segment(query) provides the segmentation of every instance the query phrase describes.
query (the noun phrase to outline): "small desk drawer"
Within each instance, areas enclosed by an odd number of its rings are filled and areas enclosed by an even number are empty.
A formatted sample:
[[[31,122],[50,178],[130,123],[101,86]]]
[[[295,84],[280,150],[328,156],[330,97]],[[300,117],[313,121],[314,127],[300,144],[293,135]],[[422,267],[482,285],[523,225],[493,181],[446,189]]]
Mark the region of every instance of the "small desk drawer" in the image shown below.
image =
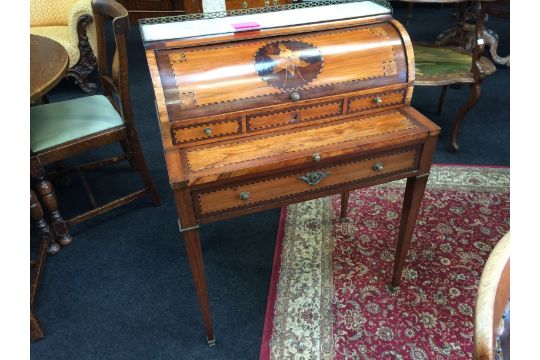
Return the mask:
[[[366,95],[351,97],[348,100],[348,106],[347,113],[354,113],[371,109],[380,108],[389,106],[394,105],[403,104],[405,100],[405,89],[399,90],[382,93],[377,93]]]
[[[171,133],[173,141],[175,145],[198,141],[242,133],[241,132],[242,128],[240,119],[228,119],[226,120],[220,120],[211,122],[175,127],[171,127]]]
[[[343,99],[337,99],[337,100],[312,104],[303,106],[291,107],[270,112],[266,112],[251,114],[247,116],[247,132],[254,131],[270,128],[301,123],[341,115],[343,107]]]
[[[199,212],[202,216],[216,214],[238,208],[253,207],[267,203],[278,202],[290,196],[313,193],[340,185],[357,182],[387,175],[392,175],[403,172],[415,170],[417,166],[418,148],[408,148],[382,155],[348,161],[335,165],[331,165],[317,169],[308,169],[304,171],[279,177],[272,177],[249,183],[242,184],[205,192],[195,192],[194,196]]]

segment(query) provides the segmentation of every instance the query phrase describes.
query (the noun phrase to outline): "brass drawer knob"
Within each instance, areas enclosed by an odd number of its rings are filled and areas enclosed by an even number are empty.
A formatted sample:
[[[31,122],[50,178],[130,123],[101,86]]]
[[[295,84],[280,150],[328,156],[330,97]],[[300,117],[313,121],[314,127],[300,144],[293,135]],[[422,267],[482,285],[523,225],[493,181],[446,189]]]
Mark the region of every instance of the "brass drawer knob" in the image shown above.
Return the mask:
[[[379,162],[373,165],[373,170],[379,172],[383,170],[383,164]]]
[[[313,186],[317,184],[322,180],[327,177],[330,173],[322,171],[316,171],[314,172],[310,172],[305,175],[304,175],[297,178],[304,181],[309,185]]]
[[[211,136],[212,132],[212,129],[208,127],[204,129],[204,131],[205,135],[210,136]]]
[[[245,201],[249,200],[250,196],[250,193],[248,192],[241,192],[240,195],[240,199]]]
[[[314,153],[312,156],[312,160],[316,162],[319,162],[321,159],[321,157],[319,153]]]
[[[290,99],[295,102],[300,100],[300,94],[297,92],[292,92],[290,95]]]
[[[374,104],[380,105],[382,103],[382,99],[380,97],[376,97],[372,100]]]

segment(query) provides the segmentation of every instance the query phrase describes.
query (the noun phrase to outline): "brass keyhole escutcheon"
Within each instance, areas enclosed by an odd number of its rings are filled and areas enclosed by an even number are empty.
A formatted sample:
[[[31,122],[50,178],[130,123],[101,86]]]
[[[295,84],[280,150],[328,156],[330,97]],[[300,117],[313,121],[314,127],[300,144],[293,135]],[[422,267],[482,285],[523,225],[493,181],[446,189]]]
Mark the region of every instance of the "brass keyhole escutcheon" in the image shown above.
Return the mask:
[[[319,162],[321,159],[321,157],[319,153],[316,153],[312,155],[312,160],[316,162]]]
[[[376,97],[372,100],[374,104],[380,105],[382,103],[382,99],[380,97]]]
[[[298,179],[302,180],[308,184],[312,186],[316,185],[317,184],[322,180],[331,174],[329,172],[321,171],[316,171],[314,172],[310,172],[305,175],[298,177]]]
[[[204,134],[207,136],[211,136],[212,134],[212,129],[208,127],[204,129]]]
[[[290,99],[295,102],[300,100],[300,94],[297,92],[292,92],[290,95]]]
[[[245,201],[249,200],[250,196],[250,193],[248,192],[241,192],[240,195],[240,199],[244,201]]]
[[[373,165],[373,170],[379,172],[383,170],[383,164],[379,162]]]

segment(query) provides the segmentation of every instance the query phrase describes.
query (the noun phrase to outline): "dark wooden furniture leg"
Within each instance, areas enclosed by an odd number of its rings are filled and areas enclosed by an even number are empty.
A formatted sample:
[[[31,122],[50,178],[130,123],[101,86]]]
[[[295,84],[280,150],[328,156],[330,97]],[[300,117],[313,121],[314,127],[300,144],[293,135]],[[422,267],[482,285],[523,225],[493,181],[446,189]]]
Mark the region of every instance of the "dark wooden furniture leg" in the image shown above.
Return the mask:
[[[347,215],[349,196],[350,192],[346,191],[348,192],[343,192],[341,195],[341,206],[340,219],[343,220],[347,217]]]
[[[438,109],[438,115],[440,115],[443,113],[446,99],[448,89],[448,85],[444,85],[441,89],[441,92],[439,100]]]
[[[160,198],[155,188],[147,167],[137,136],[133,135],[134,136],[130,136],[128,142],[131,149],[130,154],[128,158],[132,160],[135,167],[139,172],[144,183],[147,191],[151,198],[155,206],[160,206]]]
[[[40,242],[38,253],[34,261],[30,261],[30,266],[34,268],[30,289],[30,327],[31,339],[34,341],[42,339],[44,334],[39,322],[33,312],[33,308],[35,301],[41,278],[47,256],[47,248],[50,253],[56,253],[59,249],[59,245],[54,241],[54,237],[43,217],[43,211],[36,195],[32,189],[30,195],[31,219],[38,230]]]
[[[56,242],[54,237],[51,232],[48,224],[44,218],[44,212],[35,192],[31,189],[30,200],[30,209],[31,219],[33,223],[37,230],[38,235],[40,239],[46,238],[48,246],[48,253],[52,255],[56,254],[60,249],[60,245]]]
[[[121,139],[120,142],[123,152],[127,159],[132,169],[137,170],[137,168],[135,162],[131,153],[128,141],[125,139]]]
[[[48,211],[50,215],[53,230],[55,237],[62,246],[66,246],[72,243],[72,237],[69,233],[67,223],[62,216],[58,208],[58,203],[52,184],[46,179],[43,167],[35,160],[31,160],[31,176],[36,182],[35,186],[36,190],[39,195],[41,202]]]
[[[34,341],[40,340],[44,338],[44,334],[39,323],[37,319],[34,315],[32,310],[30,310],[30,329],[31,339]]]
[[[394,291],[398,287],[401,279],[402,269],[407,256],[420,206],[424,193],[428,178],[428,174],[427,174],[416,177],[412,177],[407,179],[399,232],[396,254],[394,264],[393,275],[391,285]]]
[[[471,93],[469,98],[467,102],[464,106],[459,109],[456,119],[453,126],[450,138],[450,147],[451,151],[456,152],[459,148],[457,141],[457,135],[462,122],[469,110],[475,106],[478,101],[480,97],[481,89],[481,83],[480,81],[471,85]]]

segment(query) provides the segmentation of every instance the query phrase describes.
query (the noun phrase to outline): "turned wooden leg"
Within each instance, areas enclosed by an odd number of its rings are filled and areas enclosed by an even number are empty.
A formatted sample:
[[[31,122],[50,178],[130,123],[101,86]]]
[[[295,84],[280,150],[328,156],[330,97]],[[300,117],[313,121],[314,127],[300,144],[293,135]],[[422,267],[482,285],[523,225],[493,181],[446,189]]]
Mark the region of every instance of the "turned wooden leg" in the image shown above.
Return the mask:
[[[207,335],[208,344],[211,346],[215,345],[215,338],[213,332],[211,315],[203,261],[201,248],[198,228],[195,228],[182,232],[185,247],[189,263],[192,273],[197,297]]]
[[[66,246],[72,243],[72,237],[69,233],[67,223],[63,218],[58,208],[58,203],[52,184],[46,179],[43,168],[36,160],[31,160],[31,175],[36,181],[35,187],[41,202],[50,215],[50,218],[55,237],[62,246]]]
[[[31,219],[38,232],[38,237],[41,239],[45,238],[47,242],[48,246],[48,253],[52,255],[56,254],[60,249],[60,245],[56,242],[54,237],[50,230],[49,226],[45,220],[43,210],[35,192],[31,189],[30,198],[30,209]]]
[[[441,87],[441,92],[439,100],[438,109],[438,115],[441,115],[443,112],[445,104],[448,88],[447,84]]]
[[[480,82],[471,85],[471,93],[467,102],[464,106],[460,108],[456,117],[452,130],[450,138],[450,148],[452,152],[456,152],[459,148],[457,141],[457,135],[462,122],[469,110],[476,105],[480,97],[481,90],[481,86]]]
[[[31,339],[34,341],[39,340],[44,338],[44,334],[39,323],[32,310],[30,310],[30,327]]]
[[[351,194],[347,191],[348,192],[343,192],[341,195],[341,206],[340,219],[343,220],[347,217],[348,204],[349,198],[349,194]]]
[[[402,212],[396,253],[394,263],[393,275],[391,285],[394,289],[399,286],[401,278],[402,268],[405,262],[408,252],[420,206],[428,178],[425,174],[424,176],[408,178],[406,186]]]

